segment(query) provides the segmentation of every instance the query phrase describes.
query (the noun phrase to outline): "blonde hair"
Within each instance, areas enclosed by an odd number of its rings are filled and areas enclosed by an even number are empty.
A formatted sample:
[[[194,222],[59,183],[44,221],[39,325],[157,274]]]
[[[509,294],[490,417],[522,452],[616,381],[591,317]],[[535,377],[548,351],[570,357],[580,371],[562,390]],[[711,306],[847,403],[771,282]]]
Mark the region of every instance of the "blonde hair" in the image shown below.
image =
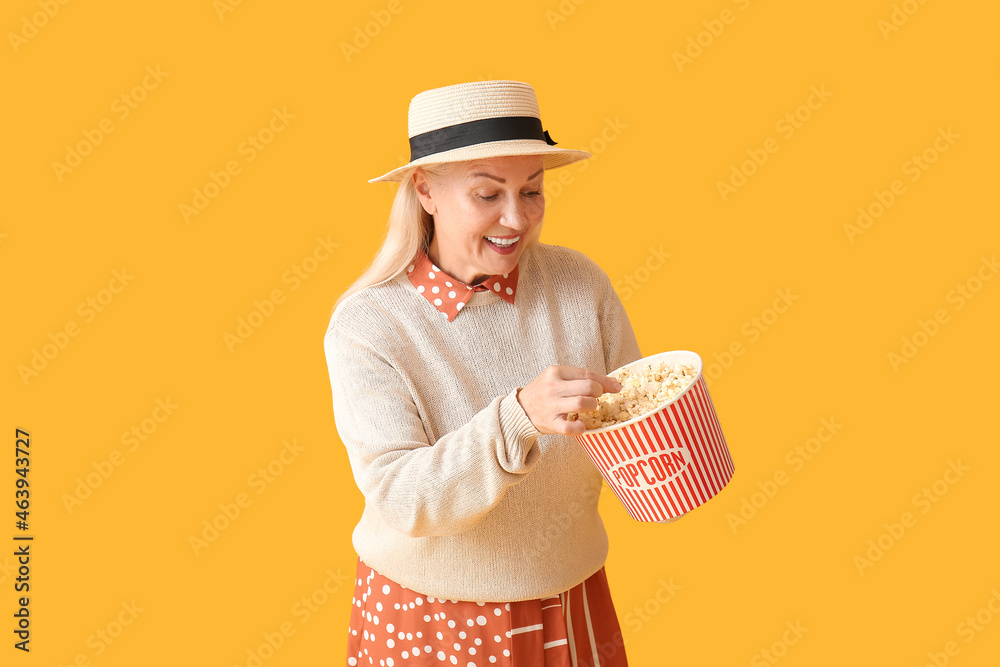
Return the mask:
[[[395,277],[409,265],[420,248],[427,250],[433,235],[433,218],[426,211],[418,199],[413,179],[413,171],[409,171],[402,179],[395,195],[388,218],[386,235],[381,247],[370,264],[337,300],[331,314],[350,296],[366,287],[383,283]],[[456,163],[441,163],[420,166],[432,184],[440,181],[451,172]]]

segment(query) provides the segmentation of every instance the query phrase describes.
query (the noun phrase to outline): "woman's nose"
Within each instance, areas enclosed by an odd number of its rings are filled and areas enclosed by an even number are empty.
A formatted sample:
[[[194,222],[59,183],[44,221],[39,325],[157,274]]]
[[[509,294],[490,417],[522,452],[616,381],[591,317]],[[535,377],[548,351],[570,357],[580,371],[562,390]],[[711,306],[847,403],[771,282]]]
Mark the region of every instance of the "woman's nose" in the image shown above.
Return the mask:
[[[505,226],[516,231],[526,231],[531,225],[531,219],[527,210],[527,205],[515,203],[507,207],[503,213],[500,222]]]

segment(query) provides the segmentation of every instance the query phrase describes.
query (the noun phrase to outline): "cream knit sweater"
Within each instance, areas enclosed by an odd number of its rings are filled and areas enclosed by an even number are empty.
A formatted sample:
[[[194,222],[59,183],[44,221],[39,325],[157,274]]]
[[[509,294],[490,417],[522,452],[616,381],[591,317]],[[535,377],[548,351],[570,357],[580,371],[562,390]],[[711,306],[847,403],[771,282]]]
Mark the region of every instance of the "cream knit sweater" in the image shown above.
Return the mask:
[[[354,477],[366,506],[353,534],[353,545],[364,562],[388,578],[419,593],[442,599],[503,602],[557,595],[583,581],[604,565],[608,549],[607,536],[596,506],[603,479],[575,437],[538,433],[517,401],[516,392],[551,364],[577,366],[605,374],[642,356],[623,306],[602,268],[577,250],[539,243],[522,251],[514,306],[490,292],[476,292],[451,323],[414,289],[405,272],[382,284],[365,288],[345,300],[332,316],[325,340],[336,427],[348,454]]]

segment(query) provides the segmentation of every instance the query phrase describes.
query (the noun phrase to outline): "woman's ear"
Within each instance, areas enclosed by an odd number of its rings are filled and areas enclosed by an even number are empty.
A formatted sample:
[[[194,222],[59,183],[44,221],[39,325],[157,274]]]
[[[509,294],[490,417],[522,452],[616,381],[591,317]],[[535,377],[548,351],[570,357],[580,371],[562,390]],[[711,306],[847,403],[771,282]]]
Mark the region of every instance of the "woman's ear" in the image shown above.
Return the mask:
[[[430,184],[423,169],[417,168],[411,176],[413,180],[414,189],[422,206],[427,213],[432,216],[436,213],[436,207],[430,192]]]

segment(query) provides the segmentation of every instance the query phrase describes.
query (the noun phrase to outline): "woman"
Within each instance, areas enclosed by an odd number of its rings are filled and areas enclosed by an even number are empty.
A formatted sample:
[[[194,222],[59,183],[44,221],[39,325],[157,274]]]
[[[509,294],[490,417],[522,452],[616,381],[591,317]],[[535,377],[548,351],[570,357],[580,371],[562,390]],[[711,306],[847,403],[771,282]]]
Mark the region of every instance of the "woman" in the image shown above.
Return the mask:
[[[544,211],[543,172],[591,156],[587,152],[557,148],[542,127],[533,88],[515,81],[484,81],[428,90],[412,98],[409,111],[411,162],[369,182],[400,181],[385,242],[369,269],[338,299],[325,340],[336,425],[366,505],[352,538],[359,557],[348,642],[348,665],[419,665],[626,666],[627,661],[604,570],[609,544],[597,507],[602,477],[572,435],[583,432],[583,422],[568,415],[597,408],[597,396],[622,388],[607,373],[642,356],[626,314],[606,274],[581,252],[539,242]]]

